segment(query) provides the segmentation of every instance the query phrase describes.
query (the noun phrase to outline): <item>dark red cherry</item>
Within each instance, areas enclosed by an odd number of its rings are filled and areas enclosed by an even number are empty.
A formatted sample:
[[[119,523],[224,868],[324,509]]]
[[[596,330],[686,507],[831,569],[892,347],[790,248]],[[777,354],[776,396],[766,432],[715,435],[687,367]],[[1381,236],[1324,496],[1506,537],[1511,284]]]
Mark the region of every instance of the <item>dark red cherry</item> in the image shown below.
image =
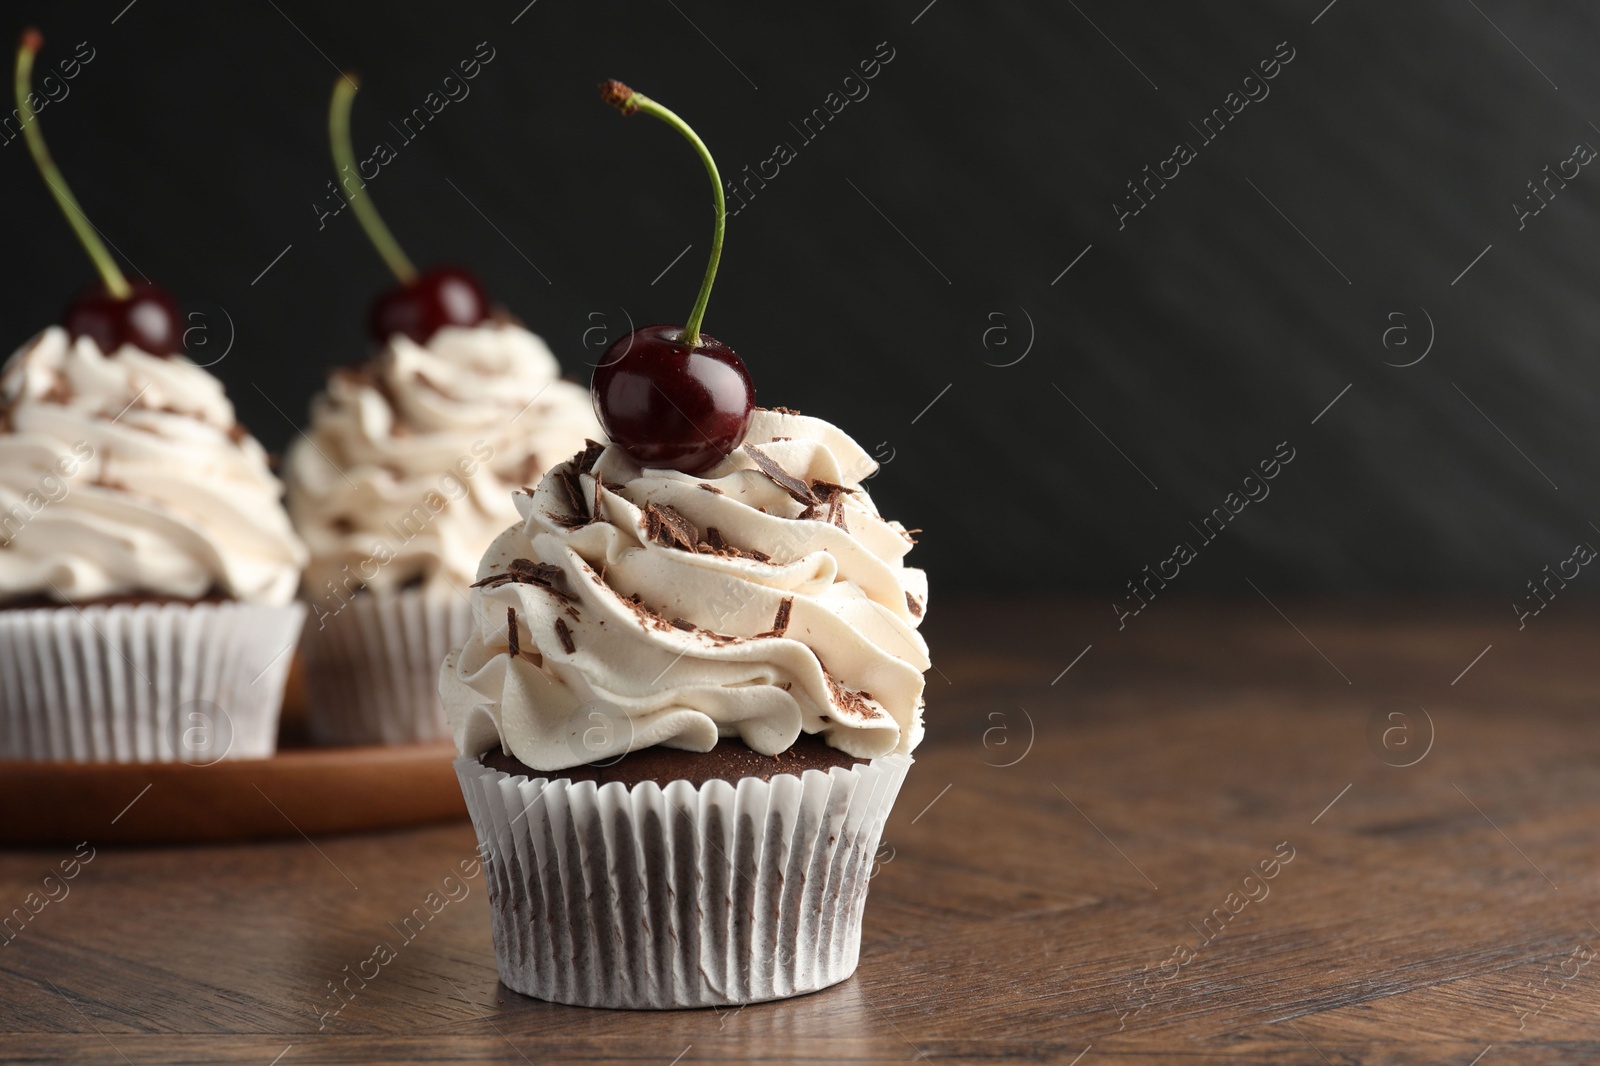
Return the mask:
[[[62,323],[73,340],[85,336],[92,338],[104,353],[109,354],[128,343],[151,354],[165,356],[180,351],[183,331],[182,316],[172,297],[157,284],[141,280],[129,282],[133,292],[126,298],[117,298],[111,294],[104,284],[97,284],[81,293],[68,308]]]
[[[489,316],[490,306],[485,289],[471,273],[459,267],[438,266],[421,273],[412,282],[387,291],[372,304],[369,317],[369,332],[380,345],[397,333],[404,334],[418,344],[424,344],[441,328],[447,326],[476,326]]]
[[[684,326],[650,325],[635,330],[611,344],[594,373],[591,386],[596,413],[609,439],[643,466],[674,469],[693,475],[708,469],[739,446],[747,432],[755,404],[754,386],[742,361],[731,348],[703,332],[693,348],[684,342]]]

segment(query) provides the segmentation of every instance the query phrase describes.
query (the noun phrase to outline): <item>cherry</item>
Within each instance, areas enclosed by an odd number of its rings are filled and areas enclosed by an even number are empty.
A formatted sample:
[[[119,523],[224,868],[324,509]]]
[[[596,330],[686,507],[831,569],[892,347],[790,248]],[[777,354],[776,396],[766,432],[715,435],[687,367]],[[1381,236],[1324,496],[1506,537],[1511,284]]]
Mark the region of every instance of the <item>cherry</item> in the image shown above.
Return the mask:
[[[340,186],[366,235],[401,284],[381,295],[370,307],[368,322],[370,335],[381,345],[398,332],[419,344],[425,344],[443,326],[476,326],[488,317],[491,303],[482,284],[464,268],[439,265],[419,274],[382,220],[359,175],[351,142],[350,117],[360,79],[346,71],[335,83],[329,111],[330,144]]]
[[[181,349],[182,317],[174,300],[160,287],[148,281],[129,282],[79,205],[45,145],[36,111],[32,106],[31,77],[34,59],[44,42],[41,33],[29,27],[20,38],[15,71],[17,110],[30,154],[50,190],[101,276],[101,282],[80,294],[69,307],[62,322],[73,339],[88,336],[108,355],[128,343],[154,355],[167,356]]]
[[[395,333],[404,334],[418,344],[425,344],[437,330],[445,326],[476,326],[489,316],[490,304],[483,286],[469,271],[454,266],[436,266],[416,276],[413,280],[384,292],[372,305],[369,314],[369,331],[374,340],[385,344]]]
[[[719,174],[708,148],[677,114],[614,79],[600,85],[602,99],[628,116],[640,110],[669,124],[694,146],[705,167],[714,191],[714,231],[709,259],[696,301],[685,326],[653,325],[634,330],[611,345],[593,375],[591,387],[596,413],[610,440],[642,465],[700,474],[739,447],[751,421],[755,399],[753,383],[743,363],[731,348],[700,330],[720,259],[726,223],[725,201]]]
[[[755,405],[754,385],[742,361],[730,347],[704,333],[694,345],[687,343],[684,326],[652,325],[636,329],[611,345],[594,374],[591,386],[596,412],[609,439],[643,465],[697,474],[713,466],[738,447],[747,432]]]
[[[126,297],[116,297],[103,283],[93,286],[83,292],[74,300],[65,313],[63,324],[72,339],[87,336],[94,340],[102,352],[110,354],[127,343],[153,355],[170,355],[180,350],[183,331],[182,316],[173,298],[161,286],[145,281],[130,282],[131,293]]]

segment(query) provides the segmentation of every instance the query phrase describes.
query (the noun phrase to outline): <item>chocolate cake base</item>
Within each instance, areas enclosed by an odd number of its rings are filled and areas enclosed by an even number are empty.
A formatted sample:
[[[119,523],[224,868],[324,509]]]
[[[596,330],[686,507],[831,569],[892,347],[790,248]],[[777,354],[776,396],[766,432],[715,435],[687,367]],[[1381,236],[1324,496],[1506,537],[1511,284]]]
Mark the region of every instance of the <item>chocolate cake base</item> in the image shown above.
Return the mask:
[[[845,980],[855,971],[860,955],[862,909],[878,862],[882,828],[912,760],[906,755],[886,756],[800,782],[777,774],[817,762],[791,751],[774,760],[725,737],[709,754],[653,749],[629,754],[614,767],[576,769],[591,775],[657,763],[661,787],[595,788],[560,771],[536,781],[506,777],[504,759],[463,757],[453,762],[480,842],[498,973],[506,988],[545,1000],[595,1008],[672,1009],[752,1003],[809,993]],[[772,777],[689,784],[686,774],[736,776],[748,768]],[[849,760],[812,737],[801,743],[827,765]]]
[[[478,757],[481,765],[517,776],[595,782],[598,786],[615,781],[631,787],[647,780],[661,784],[682,779],[698,786],[714,779],[734,782],[746,777],[769,781],[778,774],[800,774],[809,769],[848,768],[871,761],[851,756],[826,744],[819,736],[801,733],[792,747],[776,755],[759,754],[737,738],[721,738],[711,752],[701,753],[654,746],[629,753],[613,762],[583,765],[556,771],[541,771],[530,768],[510,754],[494,748]]]
[[[33,595],[0,603],[0,610],[30,610],[34,609],[74,607],[80,610],[93,607],[136,606],[149,605],[162,606],[170,604],[177,604],[189,606],[200,604],[217,604],[233,602],[229,598],[217,592],[197,599],[138,594],[109,596],[68,602],[52,598],[48,595]]]

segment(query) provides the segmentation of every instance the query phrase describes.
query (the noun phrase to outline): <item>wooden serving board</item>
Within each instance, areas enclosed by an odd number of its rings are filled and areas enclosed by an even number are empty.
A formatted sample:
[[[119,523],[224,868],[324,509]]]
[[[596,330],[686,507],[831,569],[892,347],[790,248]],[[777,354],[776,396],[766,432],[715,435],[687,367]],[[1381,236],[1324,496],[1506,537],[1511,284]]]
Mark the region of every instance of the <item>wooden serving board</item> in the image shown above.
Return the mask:
[[[0,762],[0,845],[135,843],[159,844],[234,841],[393,829],[465,818],[466,808],[451,764],[456,749],[447,742],[416,745],[344,747],[282,747],[272,759],[223,761],[205,767],[179,763],[92,763]]]

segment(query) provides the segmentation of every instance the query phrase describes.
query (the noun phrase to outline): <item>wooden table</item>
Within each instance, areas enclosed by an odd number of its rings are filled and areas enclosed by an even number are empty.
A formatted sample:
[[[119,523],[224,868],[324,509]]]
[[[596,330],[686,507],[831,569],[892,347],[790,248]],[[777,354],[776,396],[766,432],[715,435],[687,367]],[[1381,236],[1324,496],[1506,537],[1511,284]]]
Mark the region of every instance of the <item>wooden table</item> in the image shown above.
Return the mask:
[[[1105,603],[938,603],[929,623],[938,668],[929,681],[929,737],[893,816],[869,901],[861,970],[846,984],[800,1000],[720,1012],[614,1013],[548,1005],[508,992],[495,979],[481,876],[407,940],[395,929],[474,849],[469,826],[227,847],[98,850],[69,889],[0,950],[0,1060],[123,1063],[516,1062],[989,1061],[1144,1063],[1589,1063],[1600,1061],[1600,878],[1600,728],[1595,727],[1600,613],[1568,599],[1517,631],[1511,612],[1493,604],[1314,604],[1254,598],[1232,602],[1158,601],[1120,633]],[[72,848],[0,855],[0,904],[19,903]],[[383,943],[397,954],[335,1017],[328,990]]]

